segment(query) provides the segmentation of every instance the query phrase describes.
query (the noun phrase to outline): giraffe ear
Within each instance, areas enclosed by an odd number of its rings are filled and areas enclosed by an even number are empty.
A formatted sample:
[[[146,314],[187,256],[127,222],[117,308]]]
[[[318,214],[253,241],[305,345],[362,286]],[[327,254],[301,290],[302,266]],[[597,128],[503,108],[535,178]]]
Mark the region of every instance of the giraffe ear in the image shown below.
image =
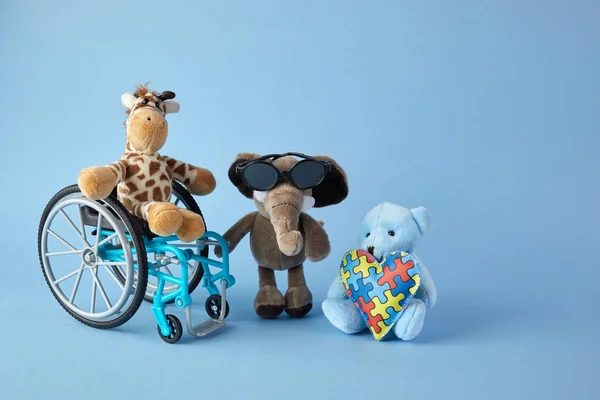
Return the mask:
[[[179,112],[180,108],[180,104],[177,102],[173,100],[167,100],[164,102],[165,110],[165,114],[174,113],[175,113]]]
[[[136,97],[133,94],[129,93],[124,93],[121,97],[121,101],[123,106],[127,107],[129,109],[133,106],[136,101]]]

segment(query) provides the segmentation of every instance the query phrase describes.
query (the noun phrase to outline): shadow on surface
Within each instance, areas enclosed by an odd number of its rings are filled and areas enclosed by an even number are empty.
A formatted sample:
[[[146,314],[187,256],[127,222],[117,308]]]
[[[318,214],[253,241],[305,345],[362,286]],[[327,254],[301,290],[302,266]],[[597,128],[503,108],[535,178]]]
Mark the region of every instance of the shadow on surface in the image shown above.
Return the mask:
[[[521,334],[547,320],[547,315],[540,312],[540,308],[530,303],[526,305],[507,299],[506,294],[480,293],[460,293],[447,295],[440,299],[434,308],[429,310],[421,333],[413,342],[430,343],[458,342],[465,340],[485,339],[492,338],[497,339],[498,336],[510,337]]]

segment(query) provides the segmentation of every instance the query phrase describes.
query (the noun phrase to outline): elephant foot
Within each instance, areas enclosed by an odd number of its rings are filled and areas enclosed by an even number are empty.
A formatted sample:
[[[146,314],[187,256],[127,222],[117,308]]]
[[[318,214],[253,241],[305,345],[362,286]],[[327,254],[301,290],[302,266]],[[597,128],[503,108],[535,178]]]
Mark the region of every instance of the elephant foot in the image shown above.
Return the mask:
[[[269,285],[265,285],[260,288],[256,296],[254,303],[254,308],[257,315],[262,318],[267,319],[273,319],[278,317],[284,310],[285,304],[285,300],[282,294],[275,286]]]
[[[303,286],[291,287],[287,290],[285,297],[285,312],[290,316],[296,318],[301,318],[308,314],[312,308],[312,294],[306,285]]]

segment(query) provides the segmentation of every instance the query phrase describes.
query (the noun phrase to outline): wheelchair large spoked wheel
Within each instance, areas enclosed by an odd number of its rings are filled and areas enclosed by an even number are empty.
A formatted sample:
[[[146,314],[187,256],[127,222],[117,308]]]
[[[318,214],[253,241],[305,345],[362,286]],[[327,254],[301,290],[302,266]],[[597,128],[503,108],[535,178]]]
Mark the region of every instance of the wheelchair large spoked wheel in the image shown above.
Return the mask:
[[[183,208],[187,209],[196,213],[202,216],[201,210],[192,195],[179,183],[173,180],[172,185],[172,195],[170,201],[177,206]],[[202,263],[194,260],[190,260],[187,265],[188,271],[188,291],[190,295],[197,287],[201,281],[204,271]],[[186,243],[179,241],[171,241],[170,243],[182,249],[188,248],[193,250],[196,255],[208,257],[209,253],[208,245],[201,249],[194,243]],[[157,269],[178,278],[181,277],[181,266],[173,264],[162,265],[160,262],[156,262]],[[146,293],[144,299],[149,302],[153,302],[153,297],[158,283],[155,277],[149,275]],[[166,282],[163,291],[165,295],[178,289],[179,285]],[[175,302],[170,300],[167,304]]]
[[[96,201],[85,198],[76,184],[61,190],[51,199],[43,212],[38,231],[38,249],[42,270],[49,288],[56,299],[69,314],[81,322],[92,327],[105,329],[117,327],[129,320],[135,313],[143,300],[146,289],[148,273],[147,258],[142,237],[124,206],[113,196]],[[119,260],[102,259],[102,250],[107,243],[122,249],[122,255]],[[109,234],[102,238],[99,233],[100,229]],[[91,224],[89,215],[94,216]]]

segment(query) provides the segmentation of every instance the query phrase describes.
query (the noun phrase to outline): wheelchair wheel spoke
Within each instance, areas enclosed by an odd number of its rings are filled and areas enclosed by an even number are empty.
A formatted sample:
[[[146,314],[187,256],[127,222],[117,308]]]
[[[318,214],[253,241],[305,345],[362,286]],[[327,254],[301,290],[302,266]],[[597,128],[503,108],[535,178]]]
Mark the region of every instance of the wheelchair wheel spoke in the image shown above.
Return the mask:
[[[90,308],[91,312],[90,310],[91,313],[95,313],[95,309],[96,293],[96,286],[97,288],[96,280],[93,279],[92,282],[91,304]],[[96,268],[98,267],[93,267]]]
[[[69,224],[73,229],[79,236],[87,246],[91,247],[89,243],[88,243],[86,239],[75,225],[71,219],[66,213],[64,210],[65,209],[60,209],[60,211]]]
[[[53,283],[57,285],[62,282],[77,274],[79,271],[79,269],[76,269],[70,273],[54,281]]]
[[[105,269],[117,284],[119,287],[123,289],[124,287],[123,283],[121,282],[110,267],[106,265],[104,265],[104,267]]]
[[[175,207],[176,206],[179,204],[180,200],[178,197],[174,203]]]
[[[173,274],[167,266],[163,266],[162,268],[164,268],[168,274],[172,275],[173,277]]]
[[[77,251],[77,249],[63,238],[52,230],[52,229],[49,228],[46,230],[61,242],[74,251]]]
[[[82,250],[74,250],[70,251],[54,252],[52,252],[45,253],[46,258],[47,257],[54,256],[68,255],[77,254],[81,254],[82,252]]]
[[[95,249],[96,247],[96,251],[100,245],[101,246],[117,237],[118,235],[117,233],[113,233],[113,234],[105,238],[101,241],[97,241]],[[97,236],[97,239],[99,239],[99,236]]]
[[[78,205],[79,214],[80,222],[81,229],[84,241],[85,242],[87,242],[87,237],[85,229],[83,214],[83,210],[81,205]]]
[[[82,274],[85,267],[85,263],[82,263],[77,273],[77,278],[72,291],[71,296],[69,299],[69,303],[72,305],[78,289],[81,279]]]
[[[99,212],[98,217],[96,232],[96,241],[95,250],[97,251],[98,248],[100,244],[99,245],[100,237],[102,216]]]
[[[97,285],[104,300],[106,304],[109,309],[113,307],[112,306],[104,289],[93,268],[89,270],[92,272],[92,276]]]
[[[101,262],[96,263],[96,265],[111,266],[126,266],[127,262],[106,261],[101,261]]]

